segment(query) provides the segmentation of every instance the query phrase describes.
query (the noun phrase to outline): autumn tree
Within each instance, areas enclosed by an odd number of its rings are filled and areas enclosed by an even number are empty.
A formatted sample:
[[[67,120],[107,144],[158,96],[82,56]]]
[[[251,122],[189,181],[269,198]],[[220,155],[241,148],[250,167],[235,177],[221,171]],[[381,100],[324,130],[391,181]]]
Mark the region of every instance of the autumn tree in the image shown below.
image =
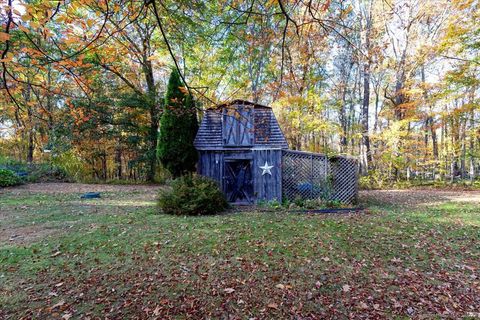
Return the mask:
[[[58,2],[8,0],[2,9],[0,39],[1,70],[0,127],[2,133],[0,151],[23,161],[36,162],[48,158],[41,150],[53,148],[57,160],[69,154],[85,166],[93,179],[130,179],[152,180],[158,170],[156,153],[160,116],[172,64],[176,70],[185,94],[194,94],[198,109],[236,98],[250,99],[273,107],[291,148],[328,153],[343,153],[358,156],[364,174],[389,183],[400,179],[470,179],[473,183],[479,173],[480,142],[479,137],[479,77],[478,2],[465,0],[321,1],[173,1],[77,0]]]

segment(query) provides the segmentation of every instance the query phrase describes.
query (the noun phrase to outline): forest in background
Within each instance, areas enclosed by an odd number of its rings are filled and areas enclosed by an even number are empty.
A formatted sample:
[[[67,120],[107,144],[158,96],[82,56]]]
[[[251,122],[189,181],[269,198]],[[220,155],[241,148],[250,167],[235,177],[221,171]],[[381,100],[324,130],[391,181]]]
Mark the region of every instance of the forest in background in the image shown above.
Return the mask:
[[[159,125],[164,107],[164,94],[172,68],[178,70],[186,92],[194,96],[200,117],[202,109],[225,101],[240,98],[272,106],[292,149],[358,156],[362,175],[372,184],[414,179],[451,181],[461,179],[473,181],[480,173],[480,127],[479,96],[480,4],[473,0],[266,0],[172,1],[83,0],[51,1],[3,0],[0,36],[1,87],[0,106],[0,158],[31,163],[49,162],[58,165],[80,180],[153,180],[164,175],[158,164],[156,153]]]

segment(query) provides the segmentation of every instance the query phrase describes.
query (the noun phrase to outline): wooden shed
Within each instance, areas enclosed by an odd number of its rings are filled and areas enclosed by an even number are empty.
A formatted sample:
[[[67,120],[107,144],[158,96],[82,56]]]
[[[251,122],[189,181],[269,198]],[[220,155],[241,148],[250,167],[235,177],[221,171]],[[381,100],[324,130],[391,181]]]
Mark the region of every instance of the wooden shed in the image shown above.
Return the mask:
[[[236,100],[206,110],[198,131],[194,144],[199,153],[199,161],[197,167],[198,173],[216,180],[225,194],[229,202],[239,204],[250,204],[263,200],[267,201],[274,200],[282,201],[282,197],[289,198],[299,196],[305,198],[317,196],[320,192],[313,192],[307,188],[314,190],[323,190],[321,186],[327,184],[329,166],[326,159],[321,167],[312,160],[321,157],[327,159],[324,155],[311,154],[312,162],[306,161],[289,151],[287,142],[270,107],[242,100]],[[291,161],[302,161],[296,170],[296,162]]]
[[[220,105],[215,108],[206,110],[198,131],[194,144],[199,153],[198,173],[210,177],[218,181],[228,200],[233,203],[252,203],[262,199],[266,200],[275,199],[281,200],[281,150],[289,148],[287,142],[270,107],[241,100],[235,100],[227,104]]]

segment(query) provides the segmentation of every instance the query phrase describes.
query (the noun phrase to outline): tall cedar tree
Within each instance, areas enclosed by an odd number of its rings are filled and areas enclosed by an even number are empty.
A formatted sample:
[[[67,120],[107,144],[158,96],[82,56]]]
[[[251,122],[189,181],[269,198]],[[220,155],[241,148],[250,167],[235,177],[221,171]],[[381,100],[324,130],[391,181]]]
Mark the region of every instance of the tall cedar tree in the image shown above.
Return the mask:
[[[160,130],[158,146],[158,157],[165,168],[170,171],[174,177],[178,177],[186,173],[194,171],[198,156],[196,150],[192,144],[198,129],[198,125],[195,107],[193,97],[184,93],[184,86],[177,70],[173,70],[170,77],[165,98],[164,111],[160,123]]]

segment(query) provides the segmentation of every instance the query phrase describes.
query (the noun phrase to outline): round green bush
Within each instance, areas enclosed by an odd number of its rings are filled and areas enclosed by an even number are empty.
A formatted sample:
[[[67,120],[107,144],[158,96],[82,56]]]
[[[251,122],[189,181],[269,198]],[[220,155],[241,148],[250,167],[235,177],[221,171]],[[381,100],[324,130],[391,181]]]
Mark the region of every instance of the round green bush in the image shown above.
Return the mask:
[[[158,205],[162,213],[176,215],[210,215],[219,213],[228,208],[228,203],[219,188],[216,182],[208,178],[194,174],[183,176],[172,181],[171,186],[160,191]]]
[[[13,171],[6,169],[0,169],[0,187],[4,187],[15,186],[21,184],[22,182],[21,178],[16,175]]]

